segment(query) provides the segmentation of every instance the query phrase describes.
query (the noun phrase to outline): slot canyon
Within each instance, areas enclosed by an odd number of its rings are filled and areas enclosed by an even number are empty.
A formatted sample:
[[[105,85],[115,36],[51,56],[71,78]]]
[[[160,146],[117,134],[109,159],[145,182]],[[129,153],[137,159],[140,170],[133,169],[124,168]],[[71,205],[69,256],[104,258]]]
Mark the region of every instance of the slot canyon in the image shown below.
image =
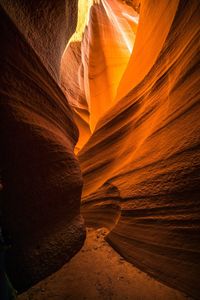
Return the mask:
[[[200,86],[199,63],[200,35],[200,0],[14,0],[0,0],[1,54],[0,97],[0,300],[65,300],[70,299],[79,300],[173,300],[200,299]]]

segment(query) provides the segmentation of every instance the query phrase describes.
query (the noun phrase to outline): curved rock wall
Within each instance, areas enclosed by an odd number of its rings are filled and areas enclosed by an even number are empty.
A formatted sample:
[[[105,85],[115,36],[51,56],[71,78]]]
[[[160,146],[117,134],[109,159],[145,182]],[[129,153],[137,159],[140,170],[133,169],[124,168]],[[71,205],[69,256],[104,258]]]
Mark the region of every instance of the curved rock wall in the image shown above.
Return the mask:
[[[88,224],[99,226],[107,226],[112,229],[107,239],[112,246],[131,262],[157,279],[183,291],[197,299],[199,298],[200,258],[200,126],[199,116],[200,112],[199,90],[200,86],[198,69],[199,25],[200,8],[198,0],[186,1],[160,1],[154,2],[146,0],[141,1],[140,18],[136,39],[133,51],[126,69],[119,84],[115,103],[112,108],[107,110],[99,121],[91,137],[78,155],[84,179],[82,210]]]
[[[71,43],[64,53],[62,61],[62,88],[72,107],[72,112],[59,85],[59,66],[62,53],[71,31],[64,32],[71,20],[77,1],[55,1],[24,2],[20,0],[11,5],[11,1],[2,1],[0,24],[3,31],[1,38],[1,62],[0,140],[3,141],[0,154],[0,168],[2,172],[2,218],[4,233],[12,245],[7,257],[9,275],[17,288],[24,289],[57,269],[80,248],[84,239],[83,223],[79,216],[79,210],[82,181],[78,163],[73,153],[78,137],[78,132],[73,120],[73,113],[81,134],[77,150],[83,146],[78,156],[84,179],[84,187],[82,197],[82,212],[88,225],[109,227],[110,232],[107,238],[110,244],[128,260],[149,274],[197,299],[199,298],[200,258],[200,127],[199,116],[200,111],[199,90],[200,85],[198,73],[199,21],[200,9],[198,0],[154,1],[128,1],[108,0],[96,1],[91,10],[90,19],[82,40]],[[134,8],[141,13],[138,30],[130,11]],[[127,37],[132,44],[137,29],[137,34],[133,50],[128,51]],[[43,32],[39,32],[40,24]]]
[[[67,48],[62,58],[61,73],[61,82],[63,90],[67,97],[73,109],[77,125],[81,133],[77,147],[78,152],[88,140],[98,121],[104,114],[115,102],[118,86],[121,79],[122,75],[126,68],[130,57],[134,42],[137,28],[138,15],[133,8],[119,1],[114,0],[95,1],[90,10],[88,24],[82,36],[82,41],[73,40]],[[70,65],[67,64],[71,61]]]
[[[89,123],[89,116],[90,118],[89,110],[86,93],[88,84],[88,76],[86,75],[88,71],[87,65],[88,57],[87,52],[83,51],[83,48],[87,47],[87,39],[82,43],[79,41],[75,41],[70,43],[63,55],[62,59],[61,68],[61,85],[64,93],[69,101],[70,105],[72,109],[75,121],[77,125],[81,132],[78,142],[76,145],[76,152],[78,152],[88,140],[91,134]]]
[[[40,59],[54,79],[58,82],[60,75],[60,67],[61,57],[68,41],[74,31],[75,31],[77,19],[77,0],[70,0],[44,1],[40,0],[36,1],[32,0],[28,1],[24,0],[11,1],[13,0],[1,0],[2,6],[20,32],[22,33],[29,44],[38,55]]]
[[[80,216],[80,201],[82,186],[82,178],[78,162],[74,155],[74,147],[78,138],[78,131],[73,119],[71,110],[66,99],[59,86],[59,65],[63,49],[75,25],[71,24],[71,11],[76,8],[76,1],[45,1],[19,1],[11,2],[2,1],[0,21],[1,33],[1,48],[0,61],[1,69],[0,132],[1,147],[0,152],[0,168],[2,172],[2,193],[1,202],[2,224],[4,236],[11,247],[7,252],[6,259],[8,274],[15,288],[22,291],[58,269],[78,251],[82,245],[85,237],[83,221]],[[58,27],[61,32],[57,37]],[[56,45],[60,45],[59,49],[55,50]],[[44,33],[38,31],[40,26]],[[65,11],[69,14],[68,20]]]

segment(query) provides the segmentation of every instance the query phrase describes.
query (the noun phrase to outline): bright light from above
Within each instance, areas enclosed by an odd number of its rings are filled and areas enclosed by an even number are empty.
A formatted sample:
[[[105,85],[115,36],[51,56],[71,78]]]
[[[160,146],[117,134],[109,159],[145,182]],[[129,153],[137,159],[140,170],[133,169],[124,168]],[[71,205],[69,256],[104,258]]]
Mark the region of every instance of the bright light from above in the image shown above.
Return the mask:
[[[139,15],[137,16],[132,16],[125,12],[122,12],[122,14],[123,16],[137,24],[139,23]]]
[[[90,0],[79,0],[78,9],[78,20],[76,30],[72,37],[70,41],[81,41],[82,39],[82,35],[84,31],[85,27],[88,23],[89,19],[89,15],[90,7],[94,4],[92,3],[96,3],[96,1]]]

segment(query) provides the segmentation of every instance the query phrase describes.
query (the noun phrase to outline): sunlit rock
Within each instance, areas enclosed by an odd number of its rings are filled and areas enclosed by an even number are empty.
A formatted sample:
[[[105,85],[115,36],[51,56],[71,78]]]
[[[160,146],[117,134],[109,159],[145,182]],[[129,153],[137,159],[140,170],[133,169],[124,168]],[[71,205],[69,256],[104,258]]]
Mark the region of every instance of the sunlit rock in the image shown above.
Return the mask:
[[[118,82],[116,97],[112,96],[105,73],[100,73],[103,77],[95,87],[94,97],[89,107],[91,121],[93,116],[97,123],[93,133],[78,155],[84,179],[84,187],[82,199],[82,211],[88,224],[113,228],[107,238],[111,245],[132,263],[156,278],[194,297],[199,298],[200,252],[200,155],[199,151],[200,131],[199,75],[197,68],[198,61],[199,19],[199,12],[198,1],[158,1],[156,5],[150,0],[141,1],[139,25],[133,50],[127,65]],[[93,66],[98,70],[98,62],[101,56],[105,57],[100,42],[105,34],[96,28],[94,37],[91,33],[91,44],[100,45],[97,47],[93,46],[94,54]],[[88,27],[96,20],[104,8],[102,1],[100,6],[93,6]],[[100,107],[100,86],[108,87],[103,89],[104,111]],[[112,48],[118,38],[113,36]],[[95,83],[96,78],[91,76]],[[104,66],[102,61],[99,65]]]
[[[76,40],[81,37],[77,32],[66,50],[62,59],[62,70],[61,74],[62,86],[65,93],[68,96],[76,114],[78,114],[78,119],[82,118],[82,123],[87,123],[92,133],[98,121],[108,109],[114,105],[117,91],[119,83],[128,63],[132,50],[137,29],[138,15],[133,8],[119,1],[104,0],[102,1],[96,1],[92,6],[89,13],[89,22],[83,34],[81,42]],[[80,141],[83,135],[86,136],[86,125],[82,127],[82,124],[78,123],[80,131]],[[77,77],[69,83],[69,77],[72,75]],[[84,142],[79,142],[78,149],[82,147]],[[85,139],[85,143],[89,137],[89,133]],[[69,65],[66,64],[69,61],[73,62]],[[86,121],[86,111],[88,116]]]
[[[164,1],[136,0],[79,0],[79,16],[75,34],[68,40],[76,24],[76,1],[39,1],[41,7],[35,2],[20,7],[20,19],[15,4],[11,5],[11,0],[2,1],[4,8],[1,19],[1,27],[4,31],[1,42],[4,46],[1,55],[2,66],[1,85],[1,127],[7,129],[1,132],[0,140],[4,141],[1,153],[1,177],[3,225],[15,246],[8,255],[9,274],[16,284],[19,266],[23,266],[17,285],[22,281],[27,286],[57,269],[81,247],[84,237],[83,225],[79,215],[82,180],[79,167],[81,167],[84,183],[81,209],[87,225],[95,227],[107,227],[109,233],[106,238],[110,245],[135,266],[166,284],[186,293],[196,299],[200,298],[199,286],[200,268],[200,114],[199,92],[200,87],[198,66],[199,36],[199,1],[169,0]]]

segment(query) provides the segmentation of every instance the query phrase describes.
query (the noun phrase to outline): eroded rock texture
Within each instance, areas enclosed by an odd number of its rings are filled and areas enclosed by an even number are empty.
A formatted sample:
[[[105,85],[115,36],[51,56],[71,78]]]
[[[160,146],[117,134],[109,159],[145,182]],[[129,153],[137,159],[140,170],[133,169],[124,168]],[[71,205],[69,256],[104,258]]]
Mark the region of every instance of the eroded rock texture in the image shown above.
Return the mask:
[[[133,46],[137,27],[138,15],[133,8],[118,1],[107,0],[105,1],[97,1],[92,5],[89,16],[89,22],[82,36],[82,41],[76,40],[70,43],[62,58],[61,73],[61,81],[63,90],[68,98],[73,109],[76,121],[81,133],[76,149],[80,150],[89,138],[95,127],[98,121],[113,104],[115,102],[118,85],[128,63]],[[67,65],[70,60],[71,64]]]
[[[2,172],[2,193],[1,198],[2,226],[5,237],[11,246],[7,253],[7,270],[14,287],[20,291],[25,289],[47,276],[59,268],[79,250],[83,243],[85,235],[83,221],[80,215],[80,199],[82,187],[82,180],[79,165],[73,151],[78,138],[78,131],[73,119],[71,110],[66,99],[59,86],[59,66],[62,53],[66,44],[76,25],[76,17],[77,1],[7,1],[1,1],[0,23],[1,31],[1,48],[0,61],[1,67],[0,134],[1,145],[0,154],[0,168]]]
[[[140,8],[140,19],[134,47],[120,80],[114,80],[116,93],[114,97],[110,94],[109,77],[110,71],[109,67],[115,59],[115,54],[120,52],[121,35],[108,39],[106,45],[115,47],[112,51],[103,46],[102,41],[109,31],[102,37],[100,28],[106,25],[106,14],[102,13],[104,20],[100,21],[102,11],[107,5],[111,8],[108,20],[116,13],[111,6],[111,1],[102,0],[92,8],[88,27],[85,32],[86,37],[90,28],[89,42],[94,59],[87,60],[89,71],[94,67],[95,73],[90,73],[88,110],[90,115],[89,124],[93,133],[78,155],[84,179],[82,210],[88,224],[99,226],[103,225],[112,229],[107,238],[111,245],[129,261],[156,278],[198,299],[200,295],[199,289],[200,267],[200,127],[199,116],[200,112],[199,91],[200,84],[198,70],[199,24],[199,1],[156,1],[142,0]],[[109,57],[109,65],[105,66],[103,58]],[[82,46],[85,41],[84,36]]]

